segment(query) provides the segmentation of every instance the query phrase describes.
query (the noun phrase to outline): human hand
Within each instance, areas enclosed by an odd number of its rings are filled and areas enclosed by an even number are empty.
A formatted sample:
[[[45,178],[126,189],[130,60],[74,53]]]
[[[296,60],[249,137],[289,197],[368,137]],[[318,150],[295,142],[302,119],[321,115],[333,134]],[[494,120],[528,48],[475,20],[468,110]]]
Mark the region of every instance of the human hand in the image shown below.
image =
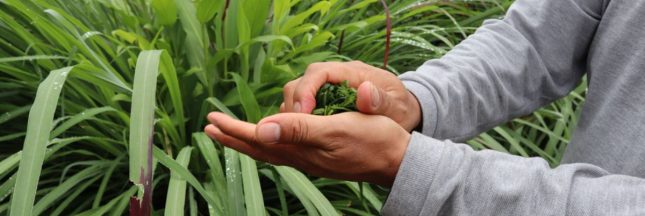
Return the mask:
[[[411,135],[392,120],[386,117],[377,115],[367,115],[356,112],[350,112],[327,116],[319,116],[297,113],[283,113],[270,116],[262,120],[256,125],[234,119],[222,113],[213,112],[208,115],[208,119],[211,123],[204,130],[209,136],[226,146],[248,155],[255,159],[277,165],[287,165],[316,176],[357,181],[363,181],[391,187],[398,170]]]
[[[301,78],[291,81],[284,86],[284,102],[280,108],[281,112],[311,113],[316,105],[315,97],[317,92],[321,86],[328,82],[333,83],[339,83],[347,79],[351,87],[357,88],[357,96],[356,105],[358,110],[363,113],[370,114],[383,115],[388,117],[395,121],[409,132],[419,124],[421,119],[421,113],[419,104],[415,96],[408,91],[397,77],[389,72],[358,61],[351,62],[327,62],[310,64]]]

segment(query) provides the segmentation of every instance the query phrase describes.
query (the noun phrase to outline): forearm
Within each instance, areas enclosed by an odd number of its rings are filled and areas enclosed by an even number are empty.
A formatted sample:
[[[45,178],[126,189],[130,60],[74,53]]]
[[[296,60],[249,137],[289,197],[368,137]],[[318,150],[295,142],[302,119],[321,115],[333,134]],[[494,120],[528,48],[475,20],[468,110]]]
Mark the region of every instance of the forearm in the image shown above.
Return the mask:
[[[579,83],[586,66],[586,55],[601,14],[600,0],[581,1],[571,0],[550,1],[518,0],[509,10],[504,20],[489,20],[473,34],[440,59],[430,60],[413,72],[402,74],[400,78],[411,92],[417,96],[423,112],[423,133],[440,139],[464,141],[498,124],[518,116],[525,115],[546,104],[565,95]]]
[[[645,215],[645,180],[629,176],[613,175],[596,166],[585,164],[564,165],[552,170],[542,158],[524,158],[488,150],[475,152],[468,146],[447,141],[440,141],[414,132],[411,140],[383,211],[383,215],[560,215]]]

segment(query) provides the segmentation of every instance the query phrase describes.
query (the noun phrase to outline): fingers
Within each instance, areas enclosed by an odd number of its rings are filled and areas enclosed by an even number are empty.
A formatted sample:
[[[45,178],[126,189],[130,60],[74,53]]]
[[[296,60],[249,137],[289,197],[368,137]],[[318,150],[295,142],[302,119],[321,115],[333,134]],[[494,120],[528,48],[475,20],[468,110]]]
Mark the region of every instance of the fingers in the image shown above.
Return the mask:
[[[324,143],[326,134],[330,133],[333,129],[339,129],[340,125],[334,123],[334,117],[324,117],[306,114],[294,113],[284,113],[271,116],[260,121],[257,126],[249,123],[234,119],[225,114],[217,112],[213,112],[208,115],[209,121],[218,129],[223,133],[227,135],[242,141],[261,148],[268,148],[280,144],[285,144],[309,146],[310,145],[319,146]]]
[[[328,136],[335,130],[341,129],[340,125],[336,124],[337,121],[332,116],[326,117],[296,113],[282,113],[265,118],[258,123],[258,127],[256,131],[257,140],[262,143],[269,144],[281,143],[302,146],[312,146],[320,148],[327,149],[326,142],[329,137]]]
[[[358,110],[363,113],[370,114],[387,115],[389,104],[392,103],[387,93],[376,87],[372,82],[367,81],[362,83],[359,87],[357,91],[357,100],[356,102]]]
[[[204,130],[207,135],[211,138],[218,141],[220,143],[225,146],[247,155],[257,160],[267,162],[276,165],[284,165],[286,161],[282,159],[281,155],[290,153],[287,150],[286,146],[277,145],[269,147],[260,144],[262,143],[245,141],[237,138],[224,132],[218,127],[212,124],[206,126]],[[209,119],[220,117],[219,114],[209,114]]]
[[[303,77],[299,78],[294,87],[293,92],[290,92],[292,98],[288,99],[293,101],[290,108],[289,103],[286,104],[286,110],[293,110],[294,112],[311,113],[316,105],[315,96],[320,87],[326,83],[339,83],[346,80],[350,81],[350,86],[354,86],[360,84],[360,68],[355,66],[360,63],[354,62],[345,63],[337,62],[325,62],[323,63],[314,63],[309,65],[304,74]],[[287,100],[285,97],[285,103]]]
[[[207,117],[210,122],[225,134],[226,134],[248,143],[258,143],[258,142],[255,136],[255,132],[256,126],[253,124],[238,120],[234,119],[226,114],[217,112],[211,112]]]
[[[282,104],[280,108],[281,112],[294,112],[293,107],[293,96],[295,89],[296,86],[301,79],[302,78],[298,78],[287,83],[283,88],[284,108],[283,108]]]
[[[230,117],[225,114],[217,112],[211,112],[207,118],[212,124],[208,126],[203,130],[212,138],[227,146],[250,156],[258,160],[265,161],[274,164],[285,164],[295,157],[284,157],[284,155],[291,155],[299,152],[310,151],[314,149],[329,149],[325,144],[330,128],[337,128],[331,126],[335,120],[307,114],[291,113],[278,114],[264,119],[256,126],[252,124],[237,120]]]
[[[260,156],[262,152],[258,148],[240,140],[225,134],[218,128],[211,124],[204,128],[205,133],[211,138],[219,142],[228,147],[236,150],[243,153],[255,158]]]

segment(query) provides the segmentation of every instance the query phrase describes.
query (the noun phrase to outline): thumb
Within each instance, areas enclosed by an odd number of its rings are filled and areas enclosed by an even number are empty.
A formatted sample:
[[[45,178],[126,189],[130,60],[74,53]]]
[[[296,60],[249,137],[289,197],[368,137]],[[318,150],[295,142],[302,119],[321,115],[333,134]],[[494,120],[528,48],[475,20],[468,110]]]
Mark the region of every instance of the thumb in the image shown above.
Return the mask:
[[[329,127],[330,121],[329,119],[319,116],[299,113],[281,113],[265,118],[259,122],[256,128],[256,136],[258,141],[265,144],[274,144],[278,143],[291,144],[312,144],[314,145],[321,142],[322,134],[325,134]]]
[[[387,93],[376,87],[373,83],[367,81],[362,83],[359,87],[357,91],[357,100],[356,102],[357,108],[360,112],[368,114],[376,114],[385,115],[391,101]]]

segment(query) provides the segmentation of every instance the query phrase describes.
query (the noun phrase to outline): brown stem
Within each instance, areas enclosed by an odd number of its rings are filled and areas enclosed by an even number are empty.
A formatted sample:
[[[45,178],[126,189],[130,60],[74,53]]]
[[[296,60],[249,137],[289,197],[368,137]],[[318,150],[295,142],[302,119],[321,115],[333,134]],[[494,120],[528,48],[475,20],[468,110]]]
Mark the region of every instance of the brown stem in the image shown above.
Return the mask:
[[[391,18],[389,9],[385,0],[381,0],[381,2],[384,8],[384,10],[386,14],[386,40],[384,58],[383,69],[387,70],[387,66],[390,48],[391,28],[392,30],[391,22]]]
[[[221,45],[225,48],[227,47],[224,47],[226,43],[225,42],[225,22],[227,15],[227,11],[229,7],[230,3],[230,0],[226,0],[224,9],[223,9],[221,21],[222,25],[221,30],[221,36],[223,45]]]

